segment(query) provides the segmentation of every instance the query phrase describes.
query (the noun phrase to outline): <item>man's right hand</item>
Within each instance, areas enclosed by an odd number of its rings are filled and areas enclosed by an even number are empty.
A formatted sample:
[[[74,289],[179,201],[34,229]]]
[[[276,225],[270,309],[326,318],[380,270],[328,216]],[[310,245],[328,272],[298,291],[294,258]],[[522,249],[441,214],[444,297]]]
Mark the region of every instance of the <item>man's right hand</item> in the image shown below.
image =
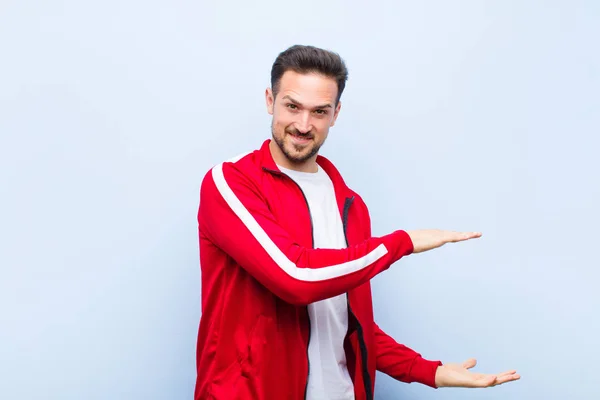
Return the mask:
[[[426,230],[422,230],[406,231],[409,235],[413,243],[414,248],[413,253],[420,253],[440,247],[447,243],[452,243],[459,242],[481,237],[481,232],[459,232],[434,229],[428,229]]]

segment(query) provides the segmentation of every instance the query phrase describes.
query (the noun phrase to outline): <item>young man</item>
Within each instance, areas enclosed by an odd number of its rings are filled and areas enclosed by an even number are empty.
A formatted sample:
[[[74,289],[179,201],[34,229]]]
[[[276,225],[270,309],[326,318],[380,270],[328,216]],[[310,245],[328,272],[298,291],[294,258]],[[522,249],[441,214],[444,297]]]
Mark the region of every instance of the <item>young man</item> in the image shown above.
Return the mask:
[[[340,112],[340,99],[347,77],[346,66],[337,54],[309,46],[293,46],[280,54],[271,69],[271,87],[266,92],[267,109],[272,116],[272,140],[266,140],[260,149],[215,166],[205,177],[202,184],[198,217],[202,284],[202,314],[198,337],[196,399],[352,400],[373,399],[376,370],[381,371],[403,382],[418,382],[429,386],[488,387],[519,379],[515,371],[494,375],[475,374],[467,370],[475,365],[475,359],[460,365],[427,360],[411,349],[397,342],[380,329],[373,319],[370,279],[406,255],[434,249],[445,244],[479,237],[480,233],[463,233],[438,230],[396,231],[382,237],[372,237],[369,213],[361,197],[349,188],[331,162],[318,154]]]

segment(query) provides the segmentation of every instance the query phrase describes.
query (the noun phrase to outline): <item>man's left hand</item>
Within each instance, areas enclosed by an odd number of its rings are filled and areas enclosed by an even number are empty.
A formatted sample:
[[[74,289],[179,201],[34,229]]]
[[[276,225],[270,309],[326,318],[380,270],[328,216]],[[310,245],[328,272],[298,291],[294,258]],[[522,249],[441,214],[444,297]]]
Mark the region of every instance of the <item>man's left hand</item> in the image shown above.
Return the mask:
[[[477,388],[482,388],[495,386],[520,379],[520,376],[514,370],[508,371],[498,374],[488,374],[474,373],[468,370],[476,365],[476,359],[470,359],[461,364],[445,364],[438,367],[435,378],[436,387],[454,387]]]

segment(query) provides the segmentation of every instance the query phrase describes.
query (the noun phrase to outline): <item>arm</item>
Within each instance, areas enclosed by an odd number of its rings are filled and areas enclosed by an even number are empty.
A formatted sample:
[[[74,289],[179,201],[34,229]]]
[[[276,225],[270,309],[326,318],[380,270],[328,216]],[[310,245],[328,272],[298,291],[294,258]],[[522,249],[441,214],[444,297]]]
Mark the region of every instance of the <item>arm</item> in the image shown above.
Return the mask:
[[[202,182],[198,219],[200,232],[237,262],[244,269],[274,294],[291,304],[304,305],[341,294],[366,282],[398,260],[413,251],[413,244],[407,232],[399,230],[383,237],[370,238],[359,244],[343,249],[313,249],[304,247],[295,242],[279,224],[270,211],[259,190],[240,173],[232,163],[224,163],[213,168]]]
[[[439,361],[430,361],[422,358],[420,354],[409,348],[397,342],[383,331],[382,331],[376,323],[374,329],[376,339],[377,357],[377,370],[382,372],[397,380],[408,383],[417,382],[437,389],[436,380],[436,370],[443,364]]]
[[[382,372],[400,381],[408,383],[417,382],[434,388],[447,387],[478,388],[491,387],[518,380],[520,376],[515,369],[497,374],[491,374],[475,373],[470,371],[478,362],[474,359],[470,359],[461,364],[455,363],[443,364],[439,361],[431,361],[423,359],[420,354],[397,342],[383,331],[375,324],[374,330],[376,338],[377,354],[377,370]]]

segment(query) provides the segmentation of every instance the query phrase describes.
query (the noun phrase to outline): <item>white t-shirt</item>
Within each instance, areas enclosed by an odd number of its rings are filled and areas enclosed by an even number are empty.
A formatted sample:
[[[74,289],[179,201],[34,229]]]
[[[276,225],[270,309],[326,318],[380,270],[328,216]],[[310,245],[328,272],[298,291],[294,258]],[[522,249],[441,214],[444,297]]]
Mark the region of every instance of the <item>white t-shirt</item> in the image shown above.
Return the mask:
[[[308,310],[311,326],[311,330],[308,350],[309,366],[309,374],[307,390],[307,400],[354,400],[354,391],[353,384],[347,369],[345,353],[343,345],[348,328],[348,310],[346,293],[341,295],[310,304]],[[346,244],[340,212],[336,200],[333,184],[328,175],[320,167],[316,173],[308,173],[295,171],[279,167],[281,171],[294,180],[301,188],[308,202],[313,224],[314,248],[345,248]]]

